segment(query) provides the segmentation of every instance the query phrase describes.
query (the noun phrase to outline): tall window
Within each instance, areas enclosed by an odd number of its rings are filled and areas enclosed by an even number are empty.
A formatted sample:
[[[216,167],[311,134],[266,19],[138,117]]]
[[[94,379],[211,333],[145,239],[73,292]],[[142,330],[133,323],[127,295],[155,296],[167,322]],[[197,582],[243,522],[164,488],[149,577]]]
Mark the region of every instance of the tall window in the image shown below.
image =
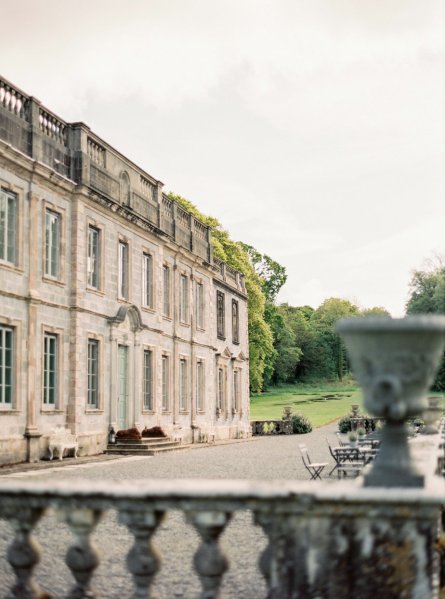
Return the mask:
[[[151,350],[144,350],[144,373],[143,388],[144,400],[143,402],[144,410],[153,410],[153,355]]]
[[[128,244],[121,241],[119,244],[119,297],[124,299],[128,299],[128,295],[129,279],[128,275],[129,273],[129,257]]]
[[[204,329],[204,287],[202,283],[197,283],[196,288],[196,324],[197,328]]]
[[[237,300],[232,299],[232,342],[238,344],[239,342],[239,305]]]
[[[169,357],[163,354],[162,359],[162,410],[167,411],[169,410],[170,399],[169,394],[170,390],[169,387]]]
[[[99,342],[94,339],[88,339],[88,366],[87,364],[88,372],[88,380],[87,403],[89,408],[99,408]]]
[[[202,361],[198,361],[196,367],[196,387],[197,409],[199,411],[204,411],[205,407],[204,402],[204,364]]]
[[[186,275],[180,275],[180,296],[179,317],[181,322],[188,322],[188,279]]]
[[[217,392],[217,410],[222,411],[224,403],[224,372],[222,368],[218,369]]]
[[[153,306],[153,256],[144,252],[143,257],[143,305],[152,308]]]
[[[233,373],[233,406],[235,411],[238,412],[240,407],[240,373],[238,369],[235,369]]]
[[[171,296],[170,287],[170,269],[167,265],[163,265],[163,314],[167,316],[171,316],[170,299],[170,294]]]
[[[100,232],[96,227],[89,226],[88,231],[88,244],[87,267],[87,282],[88,286],[99,289],[100,283],[99,277],[100,269]]]
[[[188,392],[187,377],[187,362],[185,359],[181,359],[180,362],[179,379],[180,377],[179,384],[179,403],[181,411],[186,411],[188,407],[188,395],[187,390]]]
[[[43,404],[55,407],[57,402],[57,381],[58,339],[57,335],[45,333],[44,338],[44,353],[43,376]]]
[[[13,360],[13,356],[14,330],[10,327],[0,326],[0,406],[5,407],[12,407],[13,401],[13,395],[14,391],[13,386],[13,371],[14,367]]]
[[[46,210],[45,221],[45,274],[51,277],[59,278],[60,274],[60,239],[61,215],[50,210]]]
[[[225,295],[221,291],[217,291],[217,336],[221,339],[225,339]]]
[[[16,264],[17,240],[17,198],[15,194],[0,189],[0,260],[3,260],[12,264]]]

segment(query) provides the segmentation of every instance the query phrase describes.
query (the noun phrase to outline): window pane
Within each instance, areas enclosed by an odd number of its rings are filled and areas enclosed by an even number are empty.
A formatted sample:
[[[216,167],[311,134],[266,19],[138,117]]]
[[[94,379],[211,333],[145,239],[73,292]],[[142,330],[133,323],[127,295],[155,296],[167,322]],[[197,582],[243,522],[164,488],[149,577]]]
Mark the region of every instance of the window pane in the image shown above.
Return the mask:
[[[13,394],[13,328],[0,326],[0,404],[12,404]]]
[[[89,407],[98,408],[98,399],[99,356],[99,342],[94,339],[88,339],[88,392],[87,394]]]
[[[152,352],[149,350],[144,350],[144,409],[149,410],[153,410],[152,391]]]
[[[225,297],[223,293],[217,290],[217,337],[224,339],[225,337]]]
[[[152,307],[153,303],[153,271],[152,256],[148,254],[143,254],[143,301],[144,305],[148,307]]]
[[[59,277],[59,266],[60,222],[60,216],[48,210],[46,212],[45,241],[46,246],[45,251],[45,274],[54,277]]]
[[[89,227],[88,236],[88,246],[87,269],[87,281],[88,285],[95,288],[99,288],[99,268],[100,264],[99,247],[99,239],[100,231],[93,227]]]
[[[162,410],[169,410],[169,361],[168,356],[162,356]]]
[[[16,260],[17,223],[17,198],[15,194],[1,190],[0,193],[0,259],[14,264]]]
[[[125,299],[128,299],[128,244],[120,242],[119,245],[119,296]]]
[[[163,269],[163,313],[168,316],[170,316],[170,269],[168,266],[164,266]]]
[[[48,334],[45,334],[44,341],[44,376],[43,399],[44,403],[54,405],[56,404],[57,387],[57,336]]]

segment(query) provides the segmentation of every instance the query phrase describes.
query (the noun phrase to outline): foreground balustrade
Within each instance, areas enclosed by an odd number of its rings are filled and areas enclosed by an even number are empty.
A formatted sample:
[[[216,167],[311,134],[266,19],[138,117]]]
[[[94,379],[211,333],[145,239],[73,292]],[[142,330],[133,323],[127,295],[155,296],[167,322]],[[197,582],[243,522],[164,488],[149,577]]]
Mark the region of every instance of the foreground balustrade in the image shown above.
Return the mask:
[[[33,572],[40,559],[40,548],[31,533],[48,508],[55,508],[64,518],[73,533],[73,540],[66,553],[66,563],[75,580],[68,597],[94,597],[94,573],[99,563],[100,555],[92,539],[96,525],[103,514],[112,508],[118,511],[120,521],[126,525],[135,539],[127,557],[127,566],[134,580],[134,598],[150,597],[155,576],[162,578],[162,546],[156,547],[152,539],[165,514],[172,510],[183,510],[187,520],[199,533],[200,545],[194,557],[194,566],[202,585],[201,599],[221,598],[221,586],[224,574],[230,565],[219,544],[219,539],[233,514],[240,510],[252,510],[256,524],[262,528],[268,540],[268,546],[258,558],[260,569],[266,581],[268,599],[303,598],[374,598],[376,591],[384,598],[401,597],[424,599],[438,596],[438,577],[434,546],[438,533],[440,507],[445,497],[445,480],[430,475],[423,489],[388,489],[363,487],[360,479],[332,484],[282,481],[273,482],[185,480],[108,483],[38,483],[3,481],[0,487],[0,516],[12,523],[16,536],[8,551],[7,558],[16,576],[16,583],[10,590],[10,598],[37,598],[41,594],[33,578]],[[254,547],[240,550],[258,551]]]

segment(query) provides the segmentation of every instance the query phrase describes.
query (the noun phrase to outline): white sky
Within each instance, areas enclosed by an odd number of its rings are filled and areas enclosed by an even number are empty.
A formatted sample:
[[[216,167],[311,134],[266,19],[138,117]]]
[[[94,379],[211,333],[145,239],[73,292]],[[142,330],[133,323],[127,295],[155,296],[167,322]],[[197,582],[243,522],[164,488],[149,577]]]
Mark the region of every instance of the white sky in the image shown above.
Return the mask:
[[[80,120],[175,192],[193,201],[205,213],[218,217],[233,238],[249,243],[287,267],[288,280],[278,299],[296,305],[308,304],[316,307],[329,296],[348,298],[364,307],[383,305],[396,317],[403,314],[411,271],[436,252],[445,254],[445,104],[444,13],[441,0],[155,0],[76,0],[75,4],[66,0],[3,0],[0,73],[68,121]]]

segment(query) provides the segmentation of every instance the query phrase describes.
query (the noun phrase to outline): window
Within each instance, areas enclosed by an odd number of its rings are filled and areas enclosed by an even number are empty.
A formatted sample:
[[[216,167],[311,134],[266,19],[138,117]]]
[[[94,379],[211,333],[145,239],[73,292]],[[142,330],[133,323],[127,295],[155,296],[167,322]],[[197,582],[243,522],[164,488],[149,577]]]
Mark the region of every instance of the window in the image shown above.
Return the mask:
[[[179,303],[180,301],[179,312],[179,318],[181,322],[188,322],[188,280],[186,275],[180,275],[180,298]]]
[[[144,350],[144,362],[143,369],[144,367],[143,392],[143,404],[144,410],[153,410],[153,355],[151,350]]]
[[[61,215],[50,210],[46,210],[45,219],[45,275],[58,279],[60,275],[60,232]]]
[[[13,404],[13,395],[14,391],[13,384],[13,378],[14,366],[13,362],[14,340],[14,329],[10,327],[0,326],[0,406],[3,407],[11,408]]]
[[[153,308],[153,256],[144,252],[143,257],[143,306]]]
[[[89,408],[97,409],[99,406],[99,341],[92,339],[88,339],[88,353],[87,360],[88,362],[87,367],[88,379],[87,402]]]
[[[238,344],[239,342],[239,306],[238,301],[233,299],[232,302],[232,342]]]
[[[171,316],[170,305],[170,269],[167,265],[163,265],[163,314],[167,316]]]
[[[196,324],[197,328],[204,329],[204,287],[202,283],[196,283]]]
[[[169,357],[163,354],[162,359],[162,411],[169,411],[169,404],[170,400],[169,395]]]
[[[57,402],[57,379],[58,341],[57,335],[45,333],[44,338],[44,353],[43,376],[43,404],[46,405],[55,407]]]
[[[221,412],[223,408],[224,402],[224,372],[222,368],[218,369],[217,393],[217,411]]]
[[[240,373],[238,369],[235,369],[233,373],[233,405],[234,411],[238,412],[240,407]]]
[[[17,257],[16,255],[17,249],[17,198],[15,194],[0,189],[0,259],[15,265]]]
[[[225,339],[225,295],[221,291],[217,291],[217,336],[221,339]]]
[[[180,362],[179,378],[180,376],[179,385],[179,406],[181,411],[186,411],[188,407],[187,378],[187,363],[186,359],[181,359]]]
[[[197,410],[201,412],[205,410],[204,401],[204,364],[201,360],[197,362],[196,369],[196,390],[197,406]]]
[[[87,267],[87,285],[96,289],[99,289],[100,285],[100,281],[99,277],[100,271],[100,232],[96,227],[89,226],[88,231],[88,244]]]
[[[128,275],[129,255],[128,248],[128,244],[124,242],[119,242],[119,297],[124,299],[128,299],[128,290],[129,286]]]

